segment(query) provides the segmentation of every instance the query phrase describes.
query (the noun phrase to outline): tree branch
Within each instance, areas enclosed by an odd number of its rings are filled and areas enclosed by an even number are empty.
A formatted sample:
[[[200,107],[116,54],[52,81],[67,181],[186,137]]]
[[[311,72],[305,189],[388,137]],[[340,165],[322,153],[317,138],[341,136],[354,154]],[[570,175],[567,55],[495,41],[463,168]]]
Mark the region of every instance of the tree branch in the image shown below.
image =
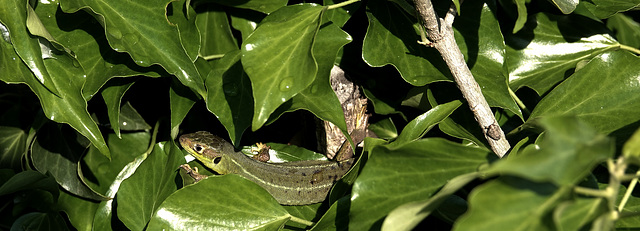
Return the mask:
[[[490,145],[492,150],[500,157],[504,156],[509,149],[510,146],[496,120],[478,85],[468,67],[460,50],[455,41],[452,25],[456,14],[455,6],[452,4],[444,19],[439,18],[435,12],[432,5],[431,0],[414,0],[415,6],[426,30],[427,36],[431,43],[425,45],[436,48],[443,58],[451,72],[458,87],[467,101],[469,106],[480,126],[486,139]]]

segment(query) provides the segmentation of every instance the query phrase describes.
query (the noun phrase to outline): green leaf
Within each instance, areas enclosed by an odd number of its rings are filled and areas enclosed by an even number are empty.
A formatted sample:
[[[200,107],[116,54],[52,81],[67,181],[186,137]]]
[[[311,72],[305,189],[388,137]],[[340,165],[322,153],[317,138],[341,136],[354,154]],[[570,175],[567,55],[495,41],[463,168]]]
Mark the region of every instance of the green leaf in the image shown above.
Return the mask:
[[[550,182],[565,186],[576,184],[589,174],[595,166],[613,155],[614,151],[613,141],[605,136],[599,135],[591,128],[572,117],[558,117],[554,118],[543,118],[539,121],[546,130],[545,135],[539,145],[531,149],[526,149],[520,154],[514,157],[501,160],[492,165],[487,171],[488,174],[501,175],[509,174],[527,178],[531,180]]]
[[[141,115],[137,112],[129,102],[126,102],[120,109],[120,119],[119,117],[120,124],[120,128],[125,131],[141,131],[150,130],[151,126],[145,122]]]
[[[31,36],[27,29],[26,25],[24,24],[27,20],[27,8],[30,7],[28,2],[14,1],[6,0],[2,2],[3,7],[0,10],[0,21],[9,32],[10,41],[3,41],[10,43],[15,49],[15,51],[24,63],[16,63],[13,65],[26,65],[33,75],[23,76],[25,82],[32,84],[31,88],[35,88],[37,83],[43,86],[48,90],[55,95],[59,95],[59,92],[53,80],[55,78],[51,76],[50,72],[44,63],[44,56],[48,56],[51,54],[43,54],[40,41],[37,36]],[[8,50],[2,52],[8,52]]]
[[[122,98],[126,92],[133,84],[130,80],[122,79],[114,79],[106,86],[102,89],[101,95],[107,107],[107,112],[109,117],[109,121],[114,132],[120,139],[121,135],[121,121],[120,123],[121,115],[120,116],[121,108],[121,102]]]
[[[523,28],[527,20],[528,16],[527,9],[525,3],[526,0],[515,0],[515,1],[517,8],[518,16],[513,29],[511,33],[516,33],[521,29]]]
[[[437,81],[447,80],[446,76],[450,76],[449,72],[444,62],[435,49],[430,49],[422,45],[418,44],[419,25],[414,18],[406,14],[395,4],[389,1],[371,1],[367,3],[367,15],[369,23],[363,43],[362,52],[362,58],[369,65],[373,67],[380,67],[391,63],[398,70],[405,81],[415,86],[420,86]]]
[[[592,0],[588,1],[583,1],[584,6],[596,16],[602,19],[612,17],[610,16],[614,15],[619,12],[623,12],[631,10],[640,5],[640,0]]]
[[[93,221],[93,230],[110,230],[114,228],[112,225],[115,224],[112,222],[114,211],[114,198],[119,190],[123,182],[130,177],[137,171],[139,167],[147,158],[151,153],[152,149],[148,149],[143,153],[137,156],[130,162],[125,165],[117,174],[109,186],[107,192],[104,194],[111,199],[104,201],[102,201],[98,207],[96,214]],[[155,143],[155,134],[151,141]],[[146,217],[141,219],[146,220]]]
[[[105,200],[106,198],[85,185],[78,176],[78,163],[82,154],[85,149],[76,139],[78,134],[73,131],[68,130],[64,131],[57,125],[50,123],[41,128],[31,148],[31,158],[36,169],[41,172],[51,174],[56,180],[60,186],[71,193],[81,197],[96,200]]]
[[[313,47],[313,52],[318,68],[314,82],[291,99],[291,104],[285,111],[292,111],[300,109],[306,109],[322,120],[331,122],[345,133],[347,133],[347,127],[342,106],[330,83],[330,78],[333,72],[334,63],[338,50],[351,41],[351,37],[345,32],[332,23],[324,24],[318,32]],[[283,104],[280,109],[285,109]]]
[[[455,38],[477,83],[481,86],[482,93],[491,107],[500,107],[508,110],[522,118],[522,113],[509,93],[508,82],[504,69],[505,58],[506,54],[504,40],[498,21],[496,17],[497,12],[496,5],[490,1],[486,4],[481,1],[472,1],[474,2],[462,4],[462,12],[469,12],[463,14],[455,20],[454,26],[456,34]]]
[[[456,192],[473,180],[477,179],[479,176],[479,172],[472,172],[472,173],[461,175],[452,179],[437,193],[432,197],[426,200],[422,201],[409,202],[396,208],[388,214],[382,226],[382,230],[414,230],[416,225],[417,225],[432,212],[437,209],[439,205]]]
[[[279,106],[309,86],[313,81],[318,69],[312,50],[317,32],[320,26],[320,20],[325,7],[304,4],[284,7],[277,11],[272,13],[263,20],[255,31],[242,43],[242,64],[251,81],[253,87],[254,107],[254,113],[252,125],[253,130],[260,128],[274,111]]]
[[[231,21],[231,25],[234,29],[238,30],[241,34],[242,41],[245,41],[250,34],[255,30],[258,24],[266,15],[262,14],[256,14],[250,11],[233,9],[226,10],[230,15]]]
[[[268,14],[279,9],[287,4],[287,0],[254,0],[250,1],[240,0],[208,0],[208,2],[213,2],[219,4],[238,8],[247,9],[253,10]]]
[[[160,230],[164,229],[179,230],[203,230],[226,229],[253,230],[275,230],[282,227],[289,220],[290,216],[267,191],[254,183],[237,175],[226,175],[217,177],[209,177],[195,184],[187,186],[170,195],[160,206],[152,218],[148,226],[148,230]]]
[[[633,134],[625,143],[622,149],[622,155],[628,158],[633,158],[640,159],[640,129],[639,127]]]
[[[177,26],[182,46],[188,57],[194,62],[198,56],[201,46],[201,39],[196,22],[196,14],[192,7],[187,4],[185,0],[170,1],[166,15],[169,22],[173,25]]]
[[[66,123],[73,127],[84,136],[88,138],[95,147],[104,155],[109,157],[109,150],[98,127],[87,111],[87,104],[82,95],[81,90],[86,78],[86,73],[79,65],[75,59],[64,54],[58,54],[56,51],[49,54],[50,58],[44,59],[39,56],[44,65],[45,69],[52,78],[56,86],[61,86],[57,96],[51,92],[41,84],[36,79],[19,60],[18,55],[11,51],[15,48],[5,40],[0,41],[3,56],[0,66],[3,73],[2,80],[13,83],[26,83],[38,97],[44,112],[48,119],[61,123]],[[12,36],[22,33],[28,36],[27,30],[12,30],[10,25],[9,27]]]
[[[22,191],[24,190],[39,189],[49,192],[55,198],[57,198],[59,194],[58,186],[54,178],[50,176],[46,176],[38,172],[34,171],[23,171],[12,176],[0,185],[0,196],[2,196]]]
[[[398,133],[395,125],[390,117],[385,118],[387,119],[383,119],[379,121],[371,123],[368,127],[368,129],[376,134],[379,138],[388,139],[395,139],[398,135]]]
[[[159,64],[171,74],[175,75],[183,84],[191,88],[200,95],[205,96],[205,90],[202,78],[193,63],[195,57],[190,57],[191,51],[185,50],[182,44],[184,34],[179,31],[178,26],[170,24],[165,14],[167,2],[162,0],[157,0],[143,4],[130,4],[126,2],[112,1],[108,2],[89,0],[81,1],[65,1],[60,4],[64,12],[75,12],[81,9],[85,9],[93,13],[97,20],[101,22],[106,31],[107,39],[111,47],[117,51],[129,53],[138,65],[145,66],[150,66],[154,64]],[[182,14],[182,11],[174,12],[174,14]]]
[[[466,214],[459,218],[454,225],[453,230],[490,230],[494,231],[503,230],[554,230],[552,223],[551,213],[556,206],[572,193],[571,187],[558,187],[550,183],[538,183],[530,181],[526,179],[507,177],[501,177],[497,179],[476,187],[469,196],[469,209]]]
[[[26,151],[27,134],[22,129],[13,127],[0,126],[0,147],[4,147],[0,151],[0,168],[21,169],[21,160]]]
[[[344,197],[335,202],[331,206],[314,226],[311,230],[316,231],[320,231],[325,230],[329,231],[338,230],[342,230],[343,228],[348,226],[349,217],[344,215],[349,213],[348,208],[349,210],[349,197]]]
[[[345,24],[351,17],[355,11],[359,8],[361,4],[359,2],[355,2],[348,5],[337,8],[332,9],[325,12],[324,17],[338,26],[342,28]],[[347,1],[348,0],[323,0],[323,5],[328,6],[339,3]]]
[[[35,10],[42,18],[42,22],[47,28],[49,33],[62,44],[72,50],[78,62],[84,69],[87,75],[86,81],[82,90],[83,97],[87,100],[91,99],[106,82],[114,77],[126,77],[138,75],[143,75],[157,77],[165,71],[157,67],[144,68],[136,65],[129,55],[111,50],[104,34],[104,30],[93,17],[86,12],[82,11],[70,14],[59,11],[57,1],[50,4],[39,3]]]
[[[185,163],[184,155],[173,142],[163,142],[156,145],[153,150],[131,177],[123,181],[117,194],[117,214],[121,221],[131,230],[143,230],[155,211],[160,205],[169,195],[177,190],[177,186],[175,180],[176,172],[180,165]]]
[[[557,8],[561,10],[561,12],[565,14],[569,14],[573,12],[576,8],[579,3],[579,0],[550,0]]]
[[[123,168],[132,162],[143,153],[147,150],[150,140],[150,134],[147,132],[132,132],[130,133],[122,133],[122,137],[118,138],[115,134],[111,133],[107,137],[109,147],[111,147],[113,155],[110,160],[98,154],[94,148],[90,148],[83,158],[81,163],[82,177],[86,184],[95,190],[101,193],[107,193],[116,178]]]
[[[558,230],[578,230],[593,221],[595,218],[608,212],[605,198],[576,198],[575,201],[569,201],[558,205],[554,212],[553,216],[555,224],[558,228]]]
[[[188,88],[184,86],[179,84],[176,80],[172,79],[172,82],[169,90],[169,94],[171,117],[171,138],[177,138],[179,131],[179,127],[182,122],[198,99],[197,95],[196,95]],[[212,91],[208,91],[209,95]],[[209,86],[207,86],[210,90]]]
[[[393,142],[391,147],[397,147],[403,145],[421,138],[434,126],[441,122],[454,112],[462,103],[459,101],[453,101],[448,103],[442,104],[437,106],[417,117],[407,124],[396,140]]]
[[[558,83],[564,79],[567,72],[582,60],[586,60],[615,47],[619,44],[608,34],[608,30],[600,23],[579,15],[557,16],[549,14],[539,13],[531,16],[520,33],[506,37],[507,49],[507,67],[509,74],[509,84],[512,89],[518,89],[524,86],[530,87],[540,95],[544,95]]]
[[[45,213],[37,212],[33,212],[24,215],[17,219],[12,225],[11,230],[59,230],[63,231],[65,230],[69,230],[63,217],[59,213],[53,212]]]
[[[63,190],[62,190],[58,201],[59,201],[58,205],[60,210],[66,213],[70,222],[75,229],[82,231],[91,231],[93,224],[93,218],[98,207],[99,203],[95,201],[83,199],[73,195]]]
[[[222,58],[213,62],[213,71],[210,72],[206,80],[206,84],[208,91],[208,95],[206,99],[208,110],[214,114],[226,129],[233,144],[238,145],[243,133],[251,124],[251,116],[253,113],[253,100],[250,81],[243,69],[243,65],[240,60],[242,55],[239,50],[230,52]],[[196,61],[201,63],[201,60]]]
[[[640,48],[640,41],[636,38],[640,37],[640,23],[636,22],[630,17],[623,14],[615,14],[606,21],[606,25],[610,30],[614,32],[616,39],[622,44],[636,48]]]
[[[199,53],[202,57],[211,56],[221,56],[231,51],[237,50],[239,49],[238,44],[232,33],[230,24],[227,13],[221,7],[211,4],[199,5],[197,10],[202,12],[198,13],[196,17],[196,24],[200,33],[200,37],[202,42]]]
[[[422,200],[428,198],[447,182],[456,176],[477,171],[478,166],[486,164],[491,155],[488,149],[467,146],[436,138],[427,138],[408,143],[394,149],[384,146],[377,146],[372,149],[370,157],[353,187],[351,198],[351,207],[349,217],[349,229],[360,230],[378,229],[382,224],[382,219],[391,211],[398,206],[413,201]]]
[[[640,94],[637,94],[639,87],[637,74],[640,70],[640,58],[625,51],[614,51],[601,54],[594,58],[585,66],[559,85],[538,103],[532,112],[527,123],[539,117],[564,116],[576,116],[600,133],[608,134],[631,125],[640,120],[640,109],[638,105]]]

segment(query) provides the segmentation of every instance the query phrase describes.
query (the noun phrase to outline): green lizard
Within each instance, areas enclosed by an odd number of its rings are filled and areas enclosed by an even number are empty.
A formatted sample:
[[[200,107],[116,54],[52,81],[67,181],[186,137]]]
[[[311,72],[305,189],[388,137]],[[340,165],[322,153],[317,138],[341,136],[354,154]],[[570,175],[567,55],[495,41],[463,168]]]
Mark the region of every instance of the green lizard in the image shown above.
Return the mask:
[[[219,174],[238,174],[256,183],[268,191],[281,205],[302,205],[320,202],[324,200],[334,183],[340,179],[350,168],[355,160],[351,158],[341,161],[299,161],[284,163],[267,163],[251,158],[240,152],[236,152],[233,146],[223,139],[205,131],[182,135],[179,139],[181,146],[200,161],[207,167]]]

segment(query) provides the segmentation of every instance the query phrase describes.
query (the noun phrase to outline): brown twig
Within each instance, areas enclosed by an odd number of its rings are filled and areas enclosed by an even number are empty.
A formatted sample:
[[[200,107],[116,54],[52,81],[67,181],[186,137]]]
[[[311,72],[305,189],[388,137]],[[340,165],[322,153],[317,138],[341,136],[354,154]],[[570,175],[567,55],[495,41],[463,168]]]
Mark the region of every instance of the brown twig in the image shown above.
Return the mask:
[[[431,0],[414,0],[415,6],[425,28],[429,42],[425,45],[436,48],[443,58],[451,72],[458,87],[467,101],[469,106],[480,126],[492,150],[500,157],[504,156],[509,149],[510,146],[496,120],[478,85],[468,67],[460,50],[455,41],[452,25],[455,17],[457,13],[454,5],[452,4],[444,19],[439,18],[434,10]]]

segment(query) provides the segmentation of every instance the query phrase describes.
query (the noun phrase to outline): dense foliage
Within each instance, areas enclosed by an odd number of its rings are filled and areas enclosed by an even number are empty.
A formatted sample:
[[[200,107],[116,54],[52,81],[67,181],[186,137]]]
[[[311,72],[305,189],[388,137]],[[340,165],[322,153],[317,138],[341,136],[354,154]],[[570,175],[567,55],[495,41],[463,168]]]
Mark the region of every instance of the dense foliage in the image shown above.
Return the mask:
[[[640,173],[640,132],[635,132],[640,124],[640,15],[633,11],[640,6],[640,0],[535,0],[433,1],[440,17],[454,4],[460,7],[454,25],[456,41],[512,147],[507,157],[499,159],[492,152],[438,52],[419,43],[422,31],[411,1],[397,0],[290,2],[283,0],[202,0],[94,1],[44,0],[36,1],[0,0],[0,229],[109,230],[303,229],[328,230],[412,229],[418,225],[459,230],[604,230],[640,227],[640,198],[634,189]],[[180,133],[206,130],[218,134],[239,147],[267,141],[286,160],[317,158],[315,143],[316,119],[329,121],[347,132],[342,108],[328,81],[333,65],[341,66],[369,100],[370,130],[378,137],[365,139],[356,166],[334,188],[325,202],[306,206],[281,206],[258,185],[236,175],[214,176],[194,184],[178,168],[185,163],[185,153],[174,141]],[[189,163],[204,172],[208,171],[196,162]]]

